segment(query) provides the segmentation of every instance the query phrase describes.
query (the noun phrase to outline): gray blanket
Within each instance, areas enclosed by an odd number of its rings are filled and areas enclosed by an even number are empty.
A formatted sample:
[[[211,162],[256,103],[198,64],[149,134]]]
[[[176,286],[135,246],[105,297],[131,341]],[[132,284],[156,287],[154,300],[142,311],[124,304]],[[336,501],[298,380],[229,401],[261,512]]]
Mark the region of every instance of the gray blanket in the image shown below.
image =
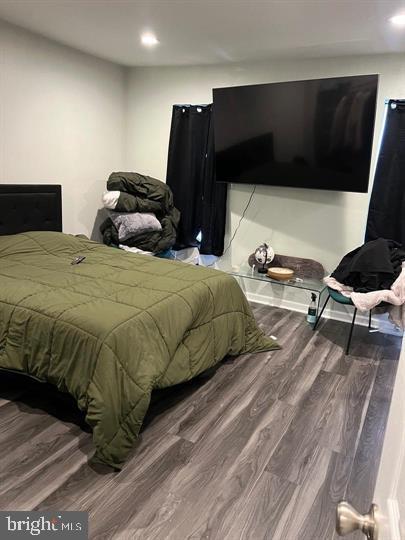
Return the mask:
[[[119,213],[112,211],[110,213],[110,218],[118,232],[118,238],[120,242],[123,242],[130,238],[135,238],[139,235],[146,232],[160,231],[162,228],[161,224],[153,213]]]

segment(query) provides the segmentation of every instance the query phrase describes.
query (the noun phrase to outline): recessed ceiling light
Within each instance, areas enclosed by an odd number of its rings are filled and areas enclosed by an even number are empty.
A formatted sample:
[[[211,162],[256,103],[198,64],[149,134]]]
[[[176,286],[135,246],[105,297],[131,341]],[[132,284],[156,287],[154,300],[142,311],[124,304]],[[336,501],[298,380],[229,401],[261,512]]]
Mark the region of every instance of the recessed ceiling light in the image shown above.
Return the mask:
[[[401,14],[394,16],[389,19],[391,23],[395,26],[400,27],[405,27],[405,14]]]
[[[151,47],[157,45],[159,42],[155,35],[151,33],[145,33],[141,35],[141,42],[144,46]]]

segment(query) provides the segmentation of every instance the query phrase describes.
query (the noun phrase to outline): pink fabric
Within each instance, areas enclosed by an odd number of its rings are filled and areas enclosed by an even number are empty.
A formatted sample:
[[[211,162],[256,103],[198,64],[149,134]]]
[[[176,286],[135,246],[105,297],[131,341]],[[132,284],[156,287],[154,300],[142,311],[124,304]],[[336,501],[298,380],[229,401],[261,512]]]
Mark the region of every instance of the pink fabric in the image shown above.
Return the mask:
[[[324,283],[329,287],[337,291],[343,295],[350,298],[353,291],[353,288],[350,287],[340,283],[334,278],[330,276],[328,276],[324,278]]]
[[[350,297],[355,307],[362,311],[369,311],[378,305],[382,302],[386,302],[392,305],[388,307],[389,318],[397,326],[405,327],[405,263],[402,263],[402,269],[401,273],[397,279],[392,285],[390,290],[382,290],[365,293],[354,292],[352,288],[340,283],[330,276],[325,277],[324,281],[327,286],[339,292],[345,296]]]

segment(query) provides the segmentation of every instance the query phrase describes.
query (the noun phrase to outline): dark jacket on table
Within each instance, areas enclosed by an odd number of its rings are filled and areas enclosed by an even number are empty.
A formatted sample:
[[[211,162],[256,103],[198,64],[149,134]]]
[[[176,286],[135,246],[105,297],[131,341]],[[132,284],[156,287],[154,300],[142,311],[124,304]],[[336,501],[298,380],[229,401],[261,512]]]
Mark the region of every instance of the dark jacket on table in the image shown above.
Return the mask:
[[[385,289],[389,289],[401,272],[402,267],[402,263],[405,259],[405,251],[401,244],[391,240],[381,238],[368,242],[352,251],[345,256],[331,276],[341,283],[353,287],[354,291],[361,292],[368,292]]]
[[[110,218],[105,220],[100,227],[104,243],[108,245],[116,245],[122,243],[131,247],[136,247],[145,251],[160,252],[171,248],[176,240],[177,229],[180,218],[180,212],[174,207],[172,191],[165,183],[151,177],[131,172],[117,172],[111,174],[107,182],[107,191],[121,191],[115,211],[119,212],[149,212],[154,213],[161,224],[163,230],[142,233],[130,238],[123,242],[119,242],[117,229]]]

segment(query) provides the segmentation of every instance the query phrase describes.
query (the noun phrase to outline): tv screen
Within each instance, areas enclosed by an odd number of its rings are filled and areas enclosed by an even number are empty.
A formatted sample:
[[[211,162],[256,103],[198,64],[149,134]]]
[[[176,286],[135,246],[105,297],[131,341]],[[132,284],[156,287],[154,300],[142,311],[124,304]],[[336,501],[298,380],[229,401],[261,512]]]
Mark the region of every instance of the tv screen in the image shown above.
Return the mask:
[[[378,75],[366,75],[224,88],[213,89],[216,171],[216,181],[249,184],[258,184],[356,192],[367,192],[369,177],[375,116]]]

